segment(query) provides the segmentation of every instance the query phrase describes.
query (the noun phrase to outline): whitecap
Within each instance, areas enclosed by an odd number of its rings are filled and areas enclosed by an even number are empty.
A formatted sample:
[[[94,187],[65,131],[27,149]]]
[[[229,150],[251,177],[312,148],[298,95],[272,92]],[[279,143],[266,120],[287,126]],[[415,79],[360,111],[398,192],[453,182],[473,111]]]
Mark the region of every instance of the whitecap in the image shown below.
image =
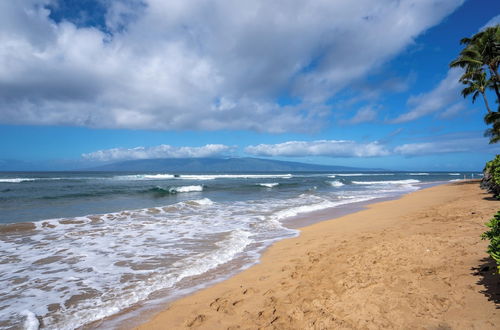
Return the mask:
[[[353,184],[368,185],[375,185],[380,184],[391,185],[413,184],[421,182],[420,180],[410,179],[406,180],[399,180],[379,181],[352,181]]]
[[[275,187],[279,185],[279,183],[260,183],[257,185],[269,188],[271,188]]]
[[[178,177],[179,179],[194,180],[205,180],[226,179],[256,179],[277,178],[288,179],[293,177],[292,174],[221,174],[217,175],[179,175]]]
[[[339,176],[348,176],[346,177],[355,176],[390,176],[395,175],[392,173],[339,173],[334,175]]]
[[[7,183],[19,183],[24,182],[35,181],[35,179],[33,178],[7,178],[5,179],[0,179],[0,182]]]
[[[333,181],[327,181],[327,183],[331,185],[333,187],[339,187],[344,186],[344,183],[340,182],[342,181],[335,180]]]
[[[114,176],[113,179],[120,180],[159,180],[172,179],[176,177],[175,175],[169,174],[139,174],[135,175],[126,175]]]
[[[187,186],[173,187],[168,190],[172,193],[178,193],[195,192],[199,192],[203,191],[204,187],[201,185],[190,185],[192,186]]]

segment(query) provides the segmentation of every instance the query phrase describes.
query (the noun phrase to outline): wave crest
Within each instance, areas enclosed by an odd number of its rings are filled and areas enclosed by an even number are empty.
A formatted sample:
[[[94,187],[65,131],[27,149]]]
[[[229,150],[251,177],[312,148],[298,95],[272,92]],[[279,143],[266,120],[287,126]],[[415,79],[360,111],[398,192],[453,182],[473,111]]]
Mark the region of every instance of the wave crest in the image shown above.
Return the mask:
[[[338,180],[333,180],[335,181],[327,181],[327,183],[333,187],[340,187],[345,185],[344,183]]]
[[[411,184],[415,184],[421,182],[420,180],[413,179],[410,179],[406,180],[398,180],[378,181],[352,181],[353,184],[368,185],[384,184],[387,185],[398,185]]]
[[[268,188],[272,188],[277,186],[280,184],[278,183],[260,183],[257,185]]]

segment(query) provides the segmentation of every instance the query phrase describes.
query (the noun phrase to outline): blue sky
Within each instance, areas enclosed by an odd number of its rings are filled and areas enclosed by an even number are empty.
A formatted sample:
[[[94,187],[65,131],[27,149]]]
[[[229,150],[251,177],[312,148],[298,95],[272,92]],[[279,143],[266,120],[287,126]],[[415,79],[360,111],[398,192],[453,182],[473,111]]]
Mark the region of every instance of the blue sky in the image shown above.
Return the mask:
[[[482,133],[486,128],[482,120],[485,110],[481,99],[474,104],[460,96],[459,71],[449,69],[448,64],[460,51],[459,39],[474,34],[486,25],[500,22],[500,2],[491,0],[335,1],[258,1],[246,2],[226,1],[94,0],[82,1],[24,0],[0,2],[0,159],[51,164],[57,168],[131,159],[166,157],[245,156],[362,167],[377,167],[398,170],[480,170],[500,149],[499,145],[490,145]]]

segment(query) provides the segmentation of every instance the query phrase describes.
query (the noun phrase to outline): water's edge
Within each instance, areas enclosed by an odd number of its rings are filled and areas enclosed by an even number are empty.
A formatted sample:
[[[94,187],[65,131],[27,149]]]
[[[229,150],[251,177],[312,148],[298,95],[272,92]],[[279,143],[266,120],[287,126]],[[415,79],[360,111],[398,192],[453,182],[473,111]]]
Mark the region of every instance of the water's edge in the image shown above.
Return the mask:
[[[277,242],[294,237],[284,237],[276,240],[264,246],[258,252],[258,258],[251,263],[243,264],[244,261],[236,259],[228,263],[222,265],[204,274],[183,280],[174,288],[170,288],[156,293],[151,298],[137,306],[133,307],[111,316],[86,325],[80,328],[83,330],[98,329],[118,329],[129,330],[147,322],[153,318],[162,311],[166,310],[170,305],[176,301],[222,282],[261,262],[261,259],[264,253]],[[379,198],[342,205],[326,209],[301,214],[290,218],[284,226],[291,229],[296,229],[300,232],[303,228],[325,221],[334,220],[347,215],[356,213],[366,209],[369,206],[383,202],[393,200],[397,200],[407,195],[421,190],[440,185],[449,184],[454,184],[447,181],[438,181],[440,182],[421,183],[418,190],[409,192],[405,192],[395,196]],[[177,291],[173,294],[172,295],[172,291]]]

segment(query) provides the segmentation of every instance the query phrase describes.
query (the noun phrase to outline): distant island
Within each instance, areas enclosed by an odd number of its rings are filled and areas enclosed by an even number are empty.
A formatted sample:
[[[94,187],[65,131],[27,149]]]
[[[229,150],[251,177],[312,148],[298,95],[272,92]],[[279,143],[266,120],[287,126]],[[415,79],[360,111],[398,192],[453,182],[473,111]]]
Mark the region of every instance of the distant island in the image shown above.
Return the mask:
[[[146,159],[122,161],[84,169],[88,171],[139,171],[156,172],[160,171],[173,172],[208,172],[219,173],[254,172],[296,172],[305,171],[310,172],[333,171],[341,171],[345,172],[352,171],[379,171],[382,169],[372,169],[340,166],[311,164],[296,162],[272,160],[246,157],[248,158],[177,158],[155,159]]]

